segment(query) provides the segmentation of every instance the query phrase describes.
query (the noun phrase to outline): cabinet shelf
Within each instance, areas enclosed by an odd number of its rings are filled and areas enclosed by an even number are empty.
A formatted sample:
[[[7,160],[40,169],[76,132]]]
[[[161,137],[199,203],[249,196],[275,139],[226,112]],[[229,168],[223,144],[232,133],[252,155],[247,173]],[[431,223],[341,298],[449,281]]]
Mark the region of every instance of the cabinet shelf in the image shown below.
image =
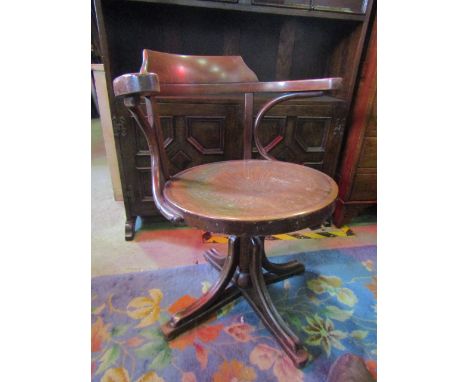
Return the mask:
[[[207,8],[254,13],[259,13],[292,16],[341,20],[349,20],[361,22],[365,21],[365,14],[356,14],[344,12],[340,12],[329,10],[301,9],[273,6],[227,2],[204,1],[190,0],[121,0],[119,1],[138,2],[161,4],[166,4],[184,6]]]

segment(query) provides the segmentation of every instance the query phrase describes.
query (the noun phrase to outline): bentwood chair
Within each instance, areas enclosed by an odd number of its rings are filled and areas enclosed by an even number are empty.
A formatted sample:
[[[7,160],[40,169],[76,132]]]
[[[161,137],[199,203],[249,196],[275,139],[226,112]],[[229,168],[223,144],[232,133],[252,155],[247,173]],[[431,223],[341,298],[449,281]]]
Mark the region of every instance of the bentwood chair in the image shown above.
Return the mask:
[[[336,89],[341,85],[341,78],[333,78],[272,82],[260,82],[240,56],[191,56],[170,54],[144,50],[141,72],[119,76],[113,83],[115,95],[124,98],[124,103],[136,120],[148,143],[151,158],[153,199],[159,211],[172,223],[183,223],[206,231],[229,234],[228,253],[224,256],[212,249],[205,253],[206,260],[220,272],[217,282],[191,306],[176,313],[162,328],[165,337],[169,340],[204,320],[216,311],[242,294],[298,368],[304,366],[308,358],[307,351],[276,310],[269,295],[266,285],[304,272],[304,266],[296,261],[279,264],[270,262],[265,255],[264,236],[288,232],[319,225],[332,214],[338,189],[336,183],[324,173],[301,165],[277,161],[269,155],[259,140],[258,129],[263,116],[276,104],[290,99],[321,96],[325,91]],[[170,177],[158,109],[158,98],[165,96],[214,96],[224,94],[244,94],[243,160],[231,160],[195,166]],[[253,97],[255,93],[274,93],[285,93],[267,102],[253,119]],[[252,137],[264,160],[251,160]]]

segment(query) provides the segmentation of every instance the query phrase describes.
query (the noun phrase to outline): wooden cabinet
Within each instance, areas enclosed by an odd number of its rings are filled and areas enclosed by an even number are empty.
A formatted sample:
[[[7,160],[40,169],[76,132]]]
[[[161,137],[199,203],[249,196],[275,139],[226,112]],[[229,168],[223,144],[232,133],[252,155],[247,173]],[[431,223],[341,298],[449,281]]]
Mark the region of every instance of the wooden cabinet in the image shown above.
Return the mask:
[[[122,74],[137,71],[141,63],[141,55],[144,48],[170,53],[202,55],[240,55],[261,81],[289,80],[310,78],[343,77],[344,87],[327,97],[305,100],[292,100],[271,109],[260,128],[260,138],[272,155],[280,159],[299,163],[319,169],[335,177],[345,128],[370,14],[353,14],[341,11],[315,11],[309,1],[277,1],[241,0],[234,2],[178,0],[177,5],[170,1],[157,0],[131,1],[95,0],[101,46],[107,78],[109,96],[127,219],[126,226],[126,239],[133,239],[135,217],[140,216],[159,216],[151,198],[149,155],[146,143],[120,99],[115,99],[112,88],[112,80]],[[242,127],[242,100],[230,97],[204,99],[163,100],[161,107],[164,135],[173,173],[198,164],[231,159],[241,159],[243,150]],[[258,111],[262,104],[274,95],[256,97],[253,111]],[[307,9],[288,7],[307,3]],[[283,3],[286,7],[271,6],[266,3]],[[254,148],[253,157],[260,157]],[[373,1],[369,0],[368,9]]]
[[[377,49],[376,42],[376,22],[374,22],[365,60],[362,68],[358,90],[352,111],[340,169],[338,176],[339,196],[334,216],[334,222],[338,227],[347,222],[363,209],[376,205],[377,201],[377,86],[376,73],[377,69],[376,54]]]

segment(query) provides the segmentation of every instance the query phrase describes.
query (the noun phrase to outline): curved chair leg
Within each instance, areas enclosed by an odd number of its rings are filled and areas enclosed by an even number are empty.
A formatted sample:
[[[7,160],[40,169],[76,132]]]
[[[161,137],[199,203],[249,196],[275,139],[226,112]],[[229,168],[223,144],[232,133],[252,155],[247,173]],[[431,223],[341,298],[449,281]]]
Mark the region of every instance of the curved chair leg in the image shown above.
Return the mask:
[[[274,263],[270,262],[265,253],[264,246],[264,237],[256,237],[255,239],[260,247],[262,261],[262,265],[265,270],[279,276],[285,275],[290,276],[303,273],[305,269],[304,265],[296,260],[289,261],[281,264]]]
[[[234,299],[239,295],[232,291],[228,292],[230,288],[226,289],[232,278],[233,277],[239,261],[239,238],[232,236],[229,240],[228,255],[221,271],[220,276],[214,285],[201,297],[191,305],[173,315],[171,319],[165,324],[161,326],[161,330],[167,339],[171,339],[178,335],[203,319],[208,317],[208,312],[210,313],[220,308]]]
[[[298,338],[287,325],[274,306],[266,287],[265,280],[262,271],[262,247],[258,238],[252,238],[253,250],[250,266],[251,287],[247,288],[241,289],[242,293],[259,316],[264,324],[276,338],[284,350],[293,361],[297,367],[302,367],[307,362],[309,355]]]

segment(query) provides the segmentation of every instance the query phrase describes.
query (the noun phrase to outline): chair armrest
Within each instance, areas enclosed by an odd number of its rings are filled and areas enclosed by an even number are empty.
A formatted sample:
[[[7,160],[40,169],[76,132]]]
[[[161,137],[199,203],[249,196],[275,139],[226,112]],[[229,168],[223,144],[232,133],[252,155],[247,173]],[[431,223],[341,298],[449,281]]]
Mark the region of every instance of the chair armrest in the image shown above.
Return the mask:
[[[154,73],[131,73],[129,74],[125,74],[114,79],[113,83],[114,93],[116,97],[138,95],[144,96],[149,95],[160,92],[160,86],[158,76]]]
[[[146,139],[150,153],[151,161],[151,175],[153,199],[157,208],[165,218],[172,223],[177,225],[183,223],[183,216],[174,210],[167,202],[163,193],[166,181],[166,175],[162,163],[162,154],[161,152],[164,148],[158,144],[158,134],[160,139],[162,136],[159,123],[155,123],[155,117],[148,118],[144,113],[140,101],[140,94],[131,96],[126,92],[118,94],[121,96],[126,95],[124,103],[135,120]]]
[[[159,96],[178,96],[201,95],[243,94],[248,93],[302,92],[313,91],[325,91],[334,90],[340,88],[342,83],[342,78],[325,78],[321,79],[314,79],[286,81],[262,82],[217,83],[207,84],[173,84],[161,83]]]
[[[263,82],[214,83],[190,84],[180,84],[160,83],[157,75],[153,73],[148,73],[134,73],[122,75],[113,81],[114,92],[116,97],[123,96],[139,95],[178,96],[213,95],[232,94],[259,93],[292,92],[327,91],[340,88],[342,83],[342,78],[329,78],[285,81]]]

